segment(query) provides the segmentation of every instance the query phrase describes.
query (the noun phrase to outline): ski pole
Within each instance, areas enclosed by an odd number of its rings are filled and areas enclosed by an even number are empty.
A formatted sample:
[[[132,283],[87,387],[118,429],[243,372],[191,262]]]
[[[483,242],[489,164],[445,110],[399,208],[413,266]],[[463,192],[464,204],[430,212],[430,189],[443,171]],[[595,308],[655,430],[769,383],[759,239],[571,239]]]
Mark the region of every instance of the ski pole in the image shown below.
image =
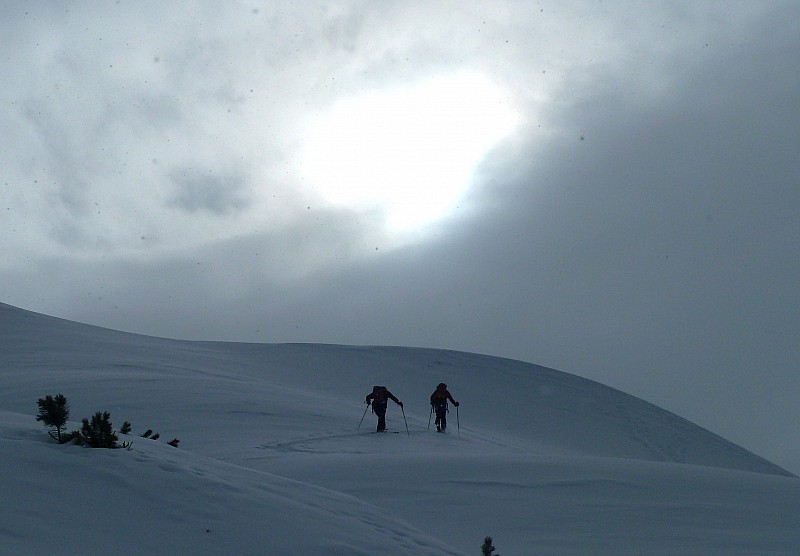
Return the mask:
[[[433,411],[433,405],[431,405],[430,414],[429,413],[428,429],[430,429],[430,425]]]
[[[407,431],[407,435],[410,436],[410,433],[408,427],[407,421],[405,415],[403,406],[401,404],[401,409],[404,419],[405,424]]]
[[[458,406],[456,406],[457,418],[457,433],[460,438],[460,426],[459,411]]]
[[[367,411],[369,408],[369,404],[367,404],[367,405],[357,428],[357,430],[360,429],[360,425],[362,424]]]

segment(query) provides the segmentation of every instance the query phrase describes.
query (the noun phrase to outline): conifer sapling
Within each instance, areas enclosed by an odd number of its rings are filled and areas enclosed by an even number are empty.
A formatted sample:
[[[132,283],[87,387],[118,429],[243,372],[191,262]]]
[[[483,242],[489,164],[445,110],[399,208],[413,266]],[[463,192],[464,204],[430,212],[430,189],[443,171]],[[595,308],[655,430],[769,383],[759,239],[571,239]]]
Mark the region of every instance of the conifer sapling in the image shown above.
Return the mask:
[[[54,427],[56,434],[54,435],[52,431],[48,431],[48,434],[60,443],[64,443],[66,440],[62,435],[62,431],[65,426],[69,416],[69,406],[65,397],[63,394],[59,394],[54,397],[49,395],[38,400],[39,414],[36,418],[37,421],[41,421],[45,426]]]
[[[493,542],[491,536],[486,536],[483,543],[481,546],[482,556],[501,556],[494,553],[495,548],[492,543]]]
[[[81,435],[83,443],[93,448],[118,448],[117,442],[118,438],[113,430],[110,420],[110,412],[98,412],[92,417],[91,424],[87,418],[82,420],[83,426],[81,431]]]

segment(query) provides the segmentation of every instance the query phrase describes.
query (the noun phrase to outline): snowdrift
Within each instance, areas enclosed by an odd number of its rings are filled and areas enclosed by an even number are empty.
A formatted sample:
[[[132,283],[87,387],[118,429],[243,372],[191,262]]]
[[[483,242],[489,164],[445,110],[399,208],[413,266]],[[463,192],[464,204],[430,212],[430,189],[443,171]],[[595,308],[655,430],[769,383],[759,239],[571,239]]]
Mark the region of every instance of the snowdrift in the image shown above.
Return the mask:
[[[301,344],[275,345],[177,341],[124,333],[58,319],[0,304],[0,466],[6,498],[0,528],[0,546],[12,553],[32,553],[56,548],[66,553],[161,554],[374,554],[377,542],[389,554],[477,554],[484,535],[492,535],[500,554],[789,553],[800,552],[800,482],[787,471],[708,431],[651,404],[595,382],[523,362],[443,350]],[[62,392],[71,403],[71,428],[96,411],[109,411],[115,425],[132,422],[131,450],[94,450],[54,443],[35,419],[37,398]],[[404,411],[390,403],[387,434],[374,434],[375,418],[368,412],[359,428],[366,407],[363,400],[374,384],[384,384],[404,402]],[[443,380],[462,405],[451,410],[447,435],[428,429],[430,392]],[[147,427],[162,434],[161,442],[139,437]],[[181,440],[177,449],[163,443],[175,436]]]

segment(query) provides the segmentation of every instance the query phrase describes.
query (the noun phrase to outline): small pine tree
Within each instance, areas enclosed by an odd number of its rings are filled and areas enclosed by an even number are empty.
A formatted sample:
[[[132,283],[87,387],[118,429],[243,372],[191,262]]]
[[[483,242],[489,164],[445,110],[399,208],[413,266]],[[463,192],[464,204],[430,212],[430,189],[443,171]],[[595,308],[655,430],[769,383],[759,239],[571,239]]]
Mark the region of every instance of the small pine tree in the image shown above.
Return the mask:
[[[91,424],[87,418],[82,420],[83,426],[81,432],[81,439],[83,444],[93,448],[118,448],[117,442],[118,438],[114,432],[110,420],[110,412],[98,412],[92,417]]]
[[[131,432],[132,428],[131,423],[127,421],[125,421],[122,426],[120,430],[121,435],[122,434],[127,435]]]
[[[483,544],[481,546],[482,556],[501,556],[494,553],[495,548],[492,543],[493,541],[491,537],[487,536],[484,540]]]
[[[177,448],[179,443],[180,442],[178,438],[174,438],[174,439],[167,443],[168,444],[173,447]]]
[[[64,395],[59,394],[54,397],[50,395],[38,400],[39,414],[36,418],[37,421],[41,421],[45,426],[54,427],[56,433],[55,436],[51,430],[47,433],[61,444],[67,441],[62,435],[62,431],[65,426],[69,416],[69,406]]]

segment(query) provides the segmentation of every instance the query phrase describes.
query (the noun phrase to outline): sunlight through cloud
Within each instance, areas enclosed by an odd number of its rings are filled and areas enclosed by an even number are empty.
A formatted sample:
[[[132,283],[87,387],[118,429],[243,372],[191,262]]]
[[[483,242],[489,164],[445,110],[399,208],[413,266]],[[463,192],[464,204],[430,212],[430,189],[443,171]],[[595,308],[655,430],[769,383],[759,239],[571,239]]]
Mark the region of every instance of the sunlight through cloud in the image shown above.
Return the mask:
[[[460,74],[454,76],[440,77],[408,87],[372,92],[337,102],[330,111],[311,123],[300,158],[301,171],[307,182],[327,201],[359,211],[377,210],[384,215],[387,226],[395,230],[409,230],[437,220],[454,208],[470,184],[474,170],[489,150],[512,131],[520,119],[511,107],[507,93],[486,79],[476,74]]]

